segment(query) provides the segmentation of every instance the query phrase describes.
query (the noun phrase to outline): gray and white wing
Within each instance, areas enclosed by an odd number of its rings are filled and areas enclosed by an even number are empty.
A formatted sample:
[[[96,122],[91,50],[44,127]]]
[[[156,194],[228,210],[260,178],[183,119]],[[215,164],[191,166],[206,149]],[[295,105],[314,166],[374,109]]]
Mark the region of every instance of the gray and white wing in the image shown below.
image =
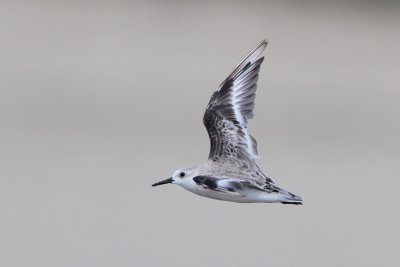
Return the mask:
[[[258,154],[256,140],[248,133],[247,126],[247,121],[253,117],[254,102],[256,95],[257,83],[259,70],[264,58],[261,54],[267,45],[267,41],[264,40],[253,49],[239,64],[236,68],[222,83],[219,88],[211,97],[203,118],[203,122],[207,130],[210,140],[211,147],[210,149],[209,158],[215,161],[221,158],[234,158],[250,162],[259,157]]]
[[[250,189],[251,190],[258,190],[266,192],[264,189],[247,180],[244,180],[236,178],[219,177],[213,176],[197,176],[192,179],[197,185],[201,186],[206,189],[215,191],[226,194],[239,196],[244,197],[246,196],[245,191]]]

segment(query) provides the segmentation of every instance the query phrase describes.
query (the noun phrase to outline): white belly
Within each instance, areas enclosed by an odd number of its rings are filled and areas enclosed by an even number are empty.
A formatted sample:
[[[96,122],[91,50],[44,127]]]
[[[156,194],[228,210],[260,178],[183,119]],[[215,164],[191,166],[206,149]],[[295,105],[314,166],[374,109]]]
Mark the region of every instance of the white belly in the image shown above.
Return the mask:
[[[220,192],[215,190],[207,189],[201,186],[194,184],[188,185],[181,185],[186,189],[191,192],[204,197],[220,200],[227,201],[242,203],[254,203],[258,202],[267,203],[273,203],[281,201],[279,194],[263,192],[259,190],[243,190],[239,192]]]

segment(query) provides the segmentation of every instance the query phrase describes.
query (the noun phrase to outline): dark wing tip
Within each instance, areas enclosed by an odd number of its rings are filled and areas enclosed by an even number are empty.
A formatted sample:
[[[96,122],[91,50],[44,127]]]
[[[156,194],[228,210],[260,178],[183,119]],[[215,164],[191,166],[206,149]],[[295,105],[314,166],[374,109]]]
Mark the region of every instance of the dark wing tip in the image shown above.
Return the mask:
[[[247,66],[250,65],[259,60],[262,59],[260,63],[261,64],[264,57],[263,58],[262,54],[266,47],[268,43],[269,42],[265,39],[264,39],[247,54],[243,59],[221,84],[220,88],[228,81],[234,77],[243,69]]]

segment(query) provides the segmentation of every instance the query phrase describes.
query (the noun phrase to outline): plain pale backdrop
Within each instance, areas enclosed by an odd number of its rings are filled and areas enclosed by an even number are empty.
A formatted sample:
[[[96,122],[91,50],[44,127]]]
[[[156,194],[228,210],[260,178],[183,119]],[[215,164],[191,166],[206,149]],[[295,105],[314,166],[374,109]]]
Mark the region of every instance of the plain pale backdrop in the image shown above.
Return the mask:
[[[400,96],[400,7],[398,1],[310,1],[230,2],[94,1],[1,1],[0,8],[0,266],[74,266],[342,266],[399,266],[400,230],[399,226]],[[175,169],[200,163],[207,159],[209,143],[202,121],[203,112],[211,94],[248,51],[265,37],[270,41],[260,75],[254,118],[248,127],[257,140],[261,157],[258,162],[280,186],[305,197],[304,206],[272,204],[237,204],[198,197],[176,186],[150,187],[152,183],[169,177]]]

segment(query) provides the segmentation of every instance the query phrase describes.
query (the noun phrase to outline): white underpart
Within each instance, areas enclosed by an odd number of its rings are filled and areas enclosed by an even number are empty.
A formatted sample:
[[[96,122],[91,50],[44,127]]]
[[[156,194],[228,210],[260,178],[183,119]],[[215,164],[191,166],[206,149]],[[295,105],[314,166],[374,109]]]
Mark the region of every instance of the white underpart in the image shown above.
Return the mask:
[[[220,200],[242,203],[255,203],[259,202],[268,203],[275,203],[285,201],[285,197],[278,193],[266,193],[259,190],[251,189],[244,190],[237,192],[223,191],[211,190],[204,187],[198,185],[190,178],[182,180],[176,183],[191,192],[204,197]],[[239,181],[235,177],[230,179],[224,179],[218,183],[222,187],[226,186],[227,188],[229,185],[229,181],[234,180]]]

